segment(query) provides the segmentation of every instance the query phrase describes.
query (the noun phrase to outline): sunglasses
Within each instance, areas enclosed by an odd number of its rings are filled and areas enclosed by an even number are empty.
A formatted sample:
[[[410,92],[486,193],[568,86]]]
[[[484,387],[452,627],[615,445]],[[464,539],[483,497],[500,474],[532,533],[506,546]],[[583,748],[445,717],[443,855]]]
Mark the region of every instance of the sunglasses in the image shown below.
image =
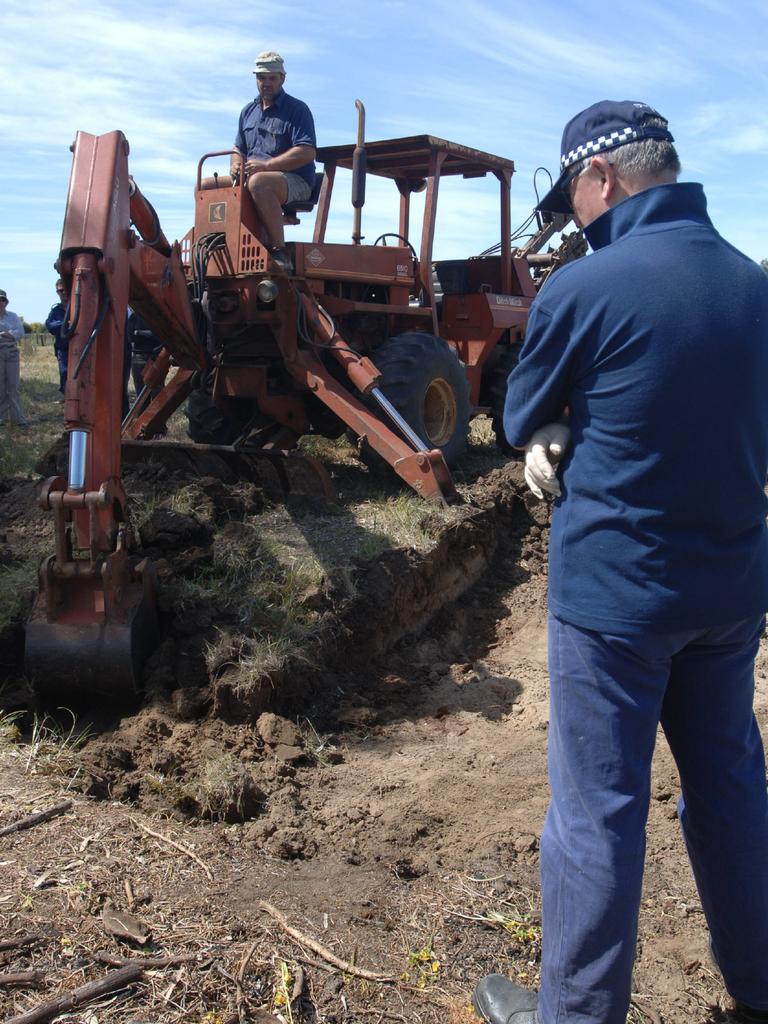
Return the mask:
[[[0,302],[7,303],[9,299],[0,297]]]
[[[573,212],[571,193],[571,187],[573,183],[580,175],[584,169],[579,162],[570,171],[563,180],[559,190],[564,198],[570,212]]]

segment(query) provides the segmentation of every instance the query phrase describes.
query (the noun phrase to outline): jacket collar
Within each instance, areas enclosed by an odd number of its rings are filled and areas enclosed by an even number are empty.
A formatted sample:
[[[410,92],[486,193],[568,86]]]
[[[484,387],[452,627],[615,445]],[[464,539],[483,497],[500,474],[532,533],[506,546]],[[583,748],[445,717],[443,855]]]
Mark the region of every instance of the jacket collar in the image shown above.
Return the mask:
[[[593,251],[603,248],[627,234],[645,228],[651,228],[674,222],[682,222],[702,224],[712,227],[711,221],[707,213],[707,204],[702,185],[697,183],[672,183],[651,187],[629,197],[597,218],[583,230]]]

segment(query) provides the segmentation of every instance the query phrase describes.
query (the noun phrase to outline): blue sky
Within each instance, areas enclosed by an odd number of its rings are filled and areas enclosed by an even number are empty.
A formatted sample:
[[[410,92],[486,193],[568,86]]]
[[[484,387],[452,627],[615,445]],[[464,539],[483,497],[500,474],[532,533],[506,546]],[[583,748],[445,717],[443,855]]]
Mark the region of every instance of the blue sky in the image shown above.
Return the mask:
[[[756,260],[768,255],[768,0],[688,0],[598,5],[586,0],[494,2],[482,0],[384,0],[365,6],[357,0],[210,5],[209,0],[115,3],[106,0],[81,0],[69,6],[42,0],[31,6],[9,0],[0,16],[4,55],[0,67],[0,287],[9,291],[10,307],[29,321],[44,319],[55,298],[53,262],[57,256],[75,131],[123,131],[131,143],[130,170],[156,208],[168,237],[181,237],[192,224],[194,172],[200,155],[230,146],[240,108],[253,96],[252,60],[261,49],[279,49],[287,64],[286,90],[307,101],[315,114],[319,145],[355,141],[355,97],[366,103],[368,140],[428,133],[514,159],[512,227],[524,220],[534,203],[533,172],[540,164],[556,170],[562,126],[574,113],[600,98],[647,100],[669,119],[683,164],[683,179],[704,182],[713,220],[723,235]],[[436,259],[472,255],[498,241],[497,186],[489,181],[451,181],[441,193]],[[362,226],[367,239],[396,228],[396,204],[392,185],[369,188]],[[328,239],[348,241],[352,225],[347,185],[342,177]],[[287,237],[311,237],[311,216]]]

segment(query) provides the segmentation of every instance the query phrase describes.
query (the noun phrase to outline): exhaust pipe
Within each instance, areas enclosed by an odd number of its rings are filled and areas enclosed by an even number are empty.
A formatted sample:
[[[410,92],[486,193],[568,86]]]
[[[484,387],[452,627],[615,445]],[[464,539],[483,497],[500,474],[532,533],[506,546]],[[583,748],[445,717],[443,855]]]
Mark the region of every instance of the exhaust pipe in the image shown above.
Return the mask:
[[[366,153],[364,145],[365,121],[365,109],[363,103],[357,98],[354,103],[358,112],[357,143],[353,153],[352,182],[352,203],[354,210],[354,218],[352,240],[355,245],[359,245],[363,238],[361,231],[361,214],[365,199],[366,175]]]

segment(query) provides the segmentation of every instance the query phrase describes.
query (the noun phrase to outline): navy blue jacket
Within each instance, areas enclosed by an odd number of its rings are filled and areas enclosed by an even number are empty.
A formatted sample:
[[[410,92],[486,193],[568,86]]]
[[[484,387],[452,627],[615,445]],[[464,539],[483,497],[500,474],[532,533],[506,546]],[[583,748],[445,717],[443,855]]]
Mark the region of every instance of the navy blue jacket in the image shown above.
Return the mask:
[[[61,330],[65,320],[66,306],[62,303],[57,303],[52,308],[45,322],[46,329],[54,336],[54,351],[66,354],[68,350],[68,339],[62,343],[61,336]]]
[[[641,191],[600,216],[585,231],[595,253],[556,272],[535,301],[518,367],[510,376],[504,419],[508,440],[522,447],[537,427],[557,419],[569,408],[573,442],[561,472],[562,496],[555,504],[550,542],[549,609],[567,622],[604,632],[673,631],[724,625],[768,610],[768,543],[765,488],[768,457],[768,274],[721,238],[709,221],[703,189],[697,184],[669,184]]]
[[[316,138],[313,118],[311,112],[305,103],[281,91],[266,110],[262,110],[261,102],[258,97],[243,108],[239,119],[237,136],[233,145],[247,157],[265,160],[283,153],[295,146],[305,146],[316,148]],[[315,163],[311,161],[291,172],[300,175],[313,187],[315,180]]]

